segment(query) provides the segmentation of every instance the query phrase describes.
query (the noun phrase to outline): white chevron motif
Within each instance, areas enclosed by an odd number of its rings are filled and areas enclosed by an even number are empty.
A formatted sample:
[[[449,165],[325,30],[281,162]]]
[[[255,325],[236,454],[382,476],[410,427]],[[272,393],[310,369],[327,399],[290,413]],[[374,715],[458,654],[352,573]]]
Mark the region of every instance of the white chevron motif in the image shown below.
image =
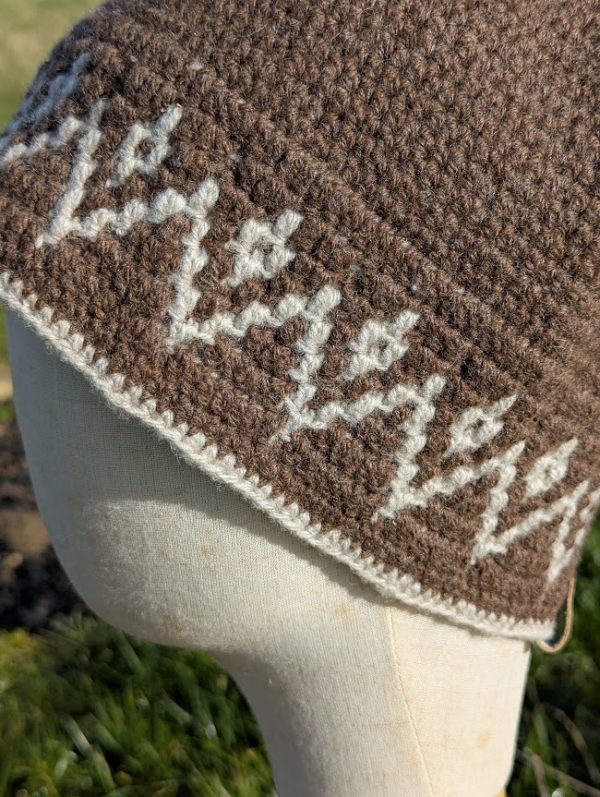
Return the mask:
[[[69,177],[49,217],[47,229],[37,239],[37,247],[55,246],[69,235],[94,241],[104,229],[121,238],[139,221],[159,225],[176,214],[190,220],[189,230],[182,239],[179,266],[171,278],[173,298],[167,312],[165,345],[170,352],[181,345],[212,346],[220,335],[241,340],[253,326],[276,329],[295,317],[304,321],[304,333],[295,345],[298,364],[288,372],[292,390],[280,405],[282,425],[270,442],[287,441],[304,430],[324,432],[336,424],[354,427],[373,414],[390,414],[400,407],[408,407],[408,415],[399,427],[404,441],[398,451],[389,453],[395,464],[395,473],[382,504],[372,516],[372,522],[383,522],[412,507],[427,507],[434,498],[451,496],[491,475],[494,479],[472,548],[471,564],[506,553],[511,545],[550,523],[558,523],[547,572],[549,587],[571,562],[582,541],[587,526],[600,499],[600,488],[592,492],[586,480],[548,505],[530,512],[521,523],[499,530],[501,515],[510,502],[510,491],[519,478],[518,464],[528,444],[522,439],[498,454],[478,459],[475,455],[498,436],[518,395],[505,396],[492,403],[466,408],[447,431],[449,443],[441,460],[445,471],[417,485],[418,459],[428,442],[428,428],[435,418],[436,404],[447,383],[441,374],[430,374],[420,384],[401,380],[386,390],[368,390],[353,401],[336,400],[315,406],[317,381],[344,294],[334,285],[322,285],[312,296],[286,294],[272,307],[255,300],[234,311],[217,313],[201,321],[193,317],[201,292],[196,279],[210,260],[202,244],[210,229],[210,215],[219,197],[219,187],[213,178],[204,179],[188,197],[170,188],[157,194],[150,202],[131,200],[118,209],[98,208],[83,216],[77,215],[86,195],[86,185],[99,166],[95,158],[103,137],[101,124],[109,102],[101,98],[83,120],[68,115],[53,132],[41,133],[28,144],[10,144],[11,135],[23,124],[36,123],[53,112],[74,89],[87,59],[82,55],[68,72],[51,80],[40,99],[29,99],[0,142],[0,168],[6,168],[16,161],[30,158],[45,149],[61,150],[77,139]],[[289,241],[302,223],[302,215],[287,208],[272,222],[247,219],[241,223],[236,237],[223,247],[231,259],[231,273],[223,282],[224,289],[236,288],[251,279],[270,280],[292,264],[296,254]],[[390,320],[378,317],[367,320],[347,347],[345,368],[340,375],[341,387],[371,372],[385,373],[404,356],[410,345],[408,337],[419,321],[419,314],[408,308]],[[115,152],[108,188],[118,188],[134,175],[149,176],[157,173],[172,149],[169,139],[185,113],[180,105],[171,105],[153,122],[137,122],[130,128]],[[524,502],[546,493],[564,480],[579,440],[572,438],[539,457],[523,478]],[[451,466],[456,455],[471,457],[472,464]]]

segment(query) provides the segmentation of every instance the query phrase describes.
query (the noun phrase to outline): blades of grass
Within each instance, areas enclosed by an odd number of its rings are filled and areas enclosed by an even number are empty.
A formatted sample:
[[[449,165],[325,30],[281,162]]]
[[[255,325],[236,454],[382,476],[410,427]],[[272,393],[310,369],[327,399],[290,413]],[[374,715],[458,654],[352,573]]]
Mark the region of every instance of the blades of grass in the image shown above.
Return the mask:
[[[105,725],[98,718],[94,718],[93,731],[94,729],[94,735],[104,750],[110,753],[122,756],[123,754],[123,747],[117,740]]]
[[[178,787],[180,797],[222,797],[224,793],[232,797],[266,797],[271,789],[270,771],[256,723],[232,681],[206,656],[192,652],[163,649],[149,644],[128,640],[124,649],[116,631],[85,617],[31,640],[26,635],[3,655],[3,636],[0,631],[0,680],[10,684],[0,695],[0,746],[12,738],[19,747],[19,768],[13,766],[3,797],[12,797],[18,787],[31,795],[47,784],[48,797],[76,797],[119,793],[133,797],[154,797],[156,791]],[[190,784],[195,780],[202,784],[192,793]],[[136,658],[124,655],[129,645]]]
[[[119,651],[123,656],[130,668],[132,673],[138,676],[144,675],[146,671],[144,665],[138,656],[135,650],[123,632],[117,632],[115,637]]]
[[[71,750],[66,750],[54,766],[53,774],[56,781],[60,782],[65,774],[70,764],[78,760],[75,752]]]
[[[179,781],[173,781],[164,785],[160,788],[155,791],[151,792],[152,797],[177,797],[180,785]]]
[[[534,772],[539,793],[539,797],[550,797],[550,793],[547,785],[543,763],[542,759],[537,754],[533,753],[530,756],[530,763]]]
[[[64,721],[64,726],[74,745],[83,757],[89,757],[93,754],[93,749],[89,741],[74,718],[72,717],[67,717]]]
[[[549,724],[547,715],[542,704],[538,704],[535,709],[532,716],[532,723],[538,743],[538,750],[532,752],[540,757],[542,761],[553,762],[553,749],[550,740],[548,730]]]
[[[104,791],[109,791],[115,789],[115,784],[110,770],[110,766],[102,754],[98,751],[94,751],[91,760],[95,771]]]
[[[600,790],[581,781],[542,761],[542,759],[534,753],[526,751],[517,751],[516,758],[534,767],[534,758],[538,773],[541,770],[555,778],[559,783],[567,787],[583,797],[600,797]],[[546,796],[540,792],[541,797]]]
[[[76,747],[82,755],[90,761],[91,766],[104,790],[112,790],[115,786],[108,763],[100,751],[93,747],[74,718],[70,717],[65,720],[65,727],[69,735]]]
[[[557,707],[550,707],[555,717],[563,726],[566,730],[580,754],[586,766],[589,775],[594,784],[600,784],[600,771],[594,759],[583,735],[573,720],[561,709]]]
[[[7,755],[0,763],[0,797],[9,797],[7,789],[13,766],[14,761],[11,755]]]
[[[215,773],[201,773],[195,778],[191,779],[189,785],[192,791],[193,797],[232,797],[232,792],[226,789],[218,775]]]
[[[547,773],[552,775],[561,783],[573,789],[576,793],[585,797],[600,797],[600,790],[582,782],[551,766],[543,764],[544,768]]]
[[[188,727],[192,722],[193,716],[184,709],[170,697],[165,697],[162,702],[166,711],[177,723],[183,727]]]
[[[104,797],[137,797],[140,793],[139,788],[136,786],[127,785],[129,786],[120,787],[107,793]]]

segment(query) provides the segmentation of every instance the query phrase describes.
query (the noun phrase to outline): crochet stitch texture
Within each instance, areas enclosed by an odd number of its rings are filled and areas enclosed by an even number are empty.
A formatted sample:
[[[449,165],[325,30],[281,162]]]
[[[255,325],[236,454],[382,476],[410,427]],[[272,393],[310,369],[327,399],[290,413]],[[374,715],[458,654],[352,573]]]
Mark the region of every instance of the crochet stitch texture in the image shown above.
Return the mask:
[[[242,493],[290,531],[346,564],[383,594],[488,632],[535,639],[550,635],[600,496],[598,293],[599,12],[596,0],[423,0],[317,0],[121,0],[107,3],[80,23],[43,65],[19,113],[0,139],[0,297],[27,320],[58,354],[86,374],[111,403],[155,429],[193,464]]]

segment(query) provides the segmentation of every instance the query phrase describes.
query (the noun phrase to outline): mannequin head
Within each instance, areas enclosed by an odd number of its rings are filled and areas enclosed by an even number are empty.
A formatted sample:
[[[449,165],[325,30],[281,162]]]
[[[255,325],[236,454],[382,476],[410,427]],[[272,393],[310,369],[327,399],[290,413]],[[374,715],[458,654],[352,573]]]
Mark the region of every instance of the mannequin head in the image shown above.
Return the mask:
[[[133,634],[164,644],[200,648],[211,652],[236,678],[254,709],[265,734],[280,794],[327,797],[372,793],[373,776],[382,777],[380,795],[494,797],[508,777],[528,660],[527,643],[481,635],[385,599],[342,566],[291,536],[233,492],[179,461],[170,448],[134,420],[116,415],[73,368],[62,363],[12,313],[7,317],[17,410],[38,502],[60,559],[81,596],[101,617]],[[340,770],[334,763],[342,760],[349,791],[340,792]],[[371,764],[354,772],[350,759]]]

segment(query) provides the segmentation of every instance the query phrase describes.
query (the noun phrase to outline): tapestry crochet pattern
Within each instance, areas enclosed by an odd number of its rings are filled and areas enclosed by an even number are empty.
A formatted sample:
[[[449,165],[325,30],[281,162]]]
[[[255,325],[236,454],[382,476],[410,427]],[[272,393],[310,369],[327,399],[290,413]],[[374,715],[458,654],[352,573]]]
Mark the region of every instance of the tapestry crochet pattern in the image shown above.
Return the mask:
[[[535,639],[549,636],[600,498],[598,419],[600,388],[597,371],[598,261],[597,154],[597,71],[593,43],[599,14],[584,0],[566,12],[560,2],[486,3],[328,3],[174,3],[108,2],[74,29],[42,68],[19,112],[0,140],[0,296],[116,406],[152,427],[191,463],[237,490],[288,530],[342,562],[384,594],[486,632]]]

